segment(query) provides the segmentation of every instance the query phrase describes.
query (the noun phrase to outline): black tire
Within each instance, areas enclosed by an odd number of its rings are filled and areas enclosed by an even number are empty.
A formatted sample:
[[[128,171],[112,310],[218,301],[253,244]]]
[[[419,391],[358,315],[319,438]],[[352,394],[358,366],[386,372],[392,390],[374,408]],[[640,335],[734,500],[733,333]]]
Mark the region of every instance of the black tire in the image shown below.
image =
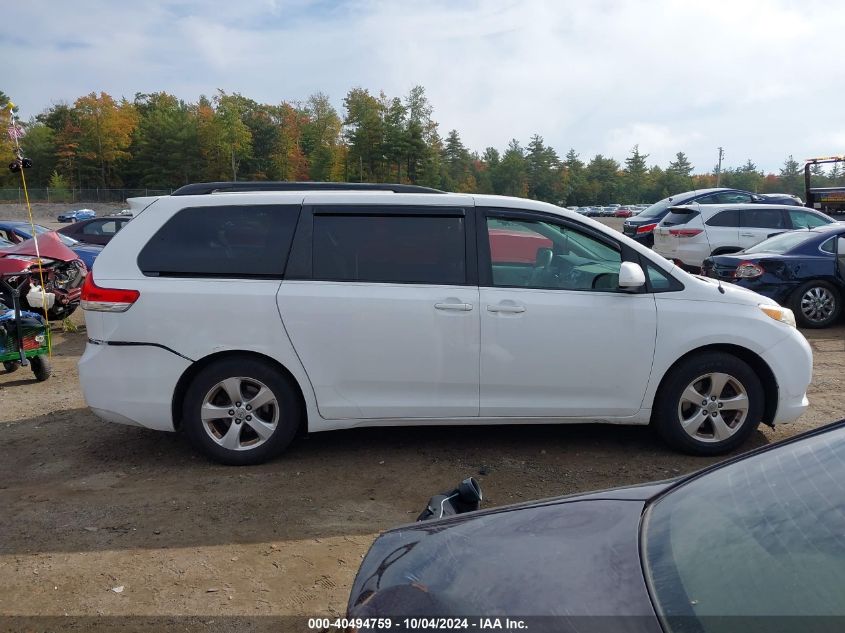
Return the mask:
[[[16,372],[20,367],[20,363],[15,361],[4,361],[3,366],[6,372],[10,374]]]
[[[230,357],[211,364],[200,371],[194,378],[187,389],[183,403],[182,426],[192,444],[212,460],[229,465],[250,465],[262,463],[281,454],[294,438],[304,418],[304,413],[297,391],[279,371],[269,363],[259,359],[243,357]],[[259,382],[271,391],[276,404],[262,407],[261,416],[256,415],[256,421],[260,421],[260,417],[270,418],[275,413],[276,418],[275,427],[267,438],[262,438],[256,433],[254,424],[246,421],[252,417],[246,410],[249,398],[254,395]],[[225,380],[232,378],[243,379],[238,388],[244,399],[241,407],[233,406],[225,389],[217,386]],[[208,425],[201,419],[201,410],[208,396],[212,405],[227,408],[223,417],[210,421]],[[213,433],[221,442],[236,422],[237,443],[244,447],[239,450],[225,447],[212,438]],[[235,414],[231,417],[227,416],[230,409]],[[249,448],[251,442],[257,444]]]
[[[733,355],[720,352],[706,352],[686,358],[671,369],[657,393],[653,410],[653,424],[664,441],[677,450],[694,455],[717,455],[732,451],[743,443],[758,426],[764,413],[764,391],[758,376],[748,364]],[[730,378],[714,402],[708,390],[714,384],[711,378],[698,379],[713,374],[727,374]],[[737,417],[738,410],[730,409],[730,398],[742,395],[737,386],[744,390],[747,400],[747,410],[744,418]],[[725,439],[717,440],[712,412],[717,414],[717,419],[726,422],[731,434]],[[696,386],[696,392],[702,394],[702,402],[694,404],[682,397],[688,386]],[[692,432],[684,431],[682,416],[690,422],[689,429],[700,419],[700,425]],[[715,411],[704,414],[711,406]],[[707,407],[703,406],[704,399],[708,401]],[[724,402],[722,407],[712,405]]]
[[[43,356],[38,356],[30,359],[31,368],[36,379],[40,382],[48,380],[52,374],[52,368],[48,359]]]
[[[801,285],[793,294],[791,300],[791,306],[799,326],[805,328],[815,329],[827,327],[838,319],[842,311],[842,297],[839,291],[830,283],[820,280],[814,280]],[[809,294],[815,294],[829,299],[833,304],[833,310],[824,318],[812,318],[814,306],[803,306],[805,297]],[[812,298],[808,297],[808,301],[812,301]]]

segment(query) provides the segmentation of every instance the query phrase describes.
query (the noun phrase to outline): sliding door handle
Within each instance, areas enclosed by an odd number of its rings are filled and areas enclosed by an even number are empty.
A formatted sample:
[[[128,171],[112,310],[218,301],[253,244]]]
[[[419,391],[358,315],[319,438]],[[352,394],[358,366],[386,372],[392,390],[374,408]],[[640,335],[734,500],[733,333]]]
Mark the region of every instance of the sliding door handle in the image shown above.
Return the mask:
[[[435,309],[440,310],[463,311],[470,311],[473,309],[473,305],[468,303],[436,303],[434,305]]]
[[[526,312],[526,308],[524,306],[514,305],[487,305],[487,311],[495,313],[505,313],[514,314]]]

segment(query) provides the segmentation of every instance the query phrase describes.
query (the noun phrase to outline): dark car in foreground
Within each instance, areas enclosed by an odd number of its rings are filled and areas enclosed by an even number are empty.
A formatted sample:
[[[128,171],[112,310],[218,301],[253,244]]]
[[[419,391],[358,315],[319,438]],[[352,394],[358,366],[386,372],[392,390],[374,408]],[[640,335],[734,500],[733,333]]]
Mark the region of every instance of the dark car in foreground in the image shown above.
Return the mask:
[[[732,282],[771,298],[779,303],[792,309],[800,326],[811,328],[828,327],[840,317],[845,299],[845,223],[834,223],[803,231],[792,231],[774,236],[738,253],[710,257],[704,260],[702,273],[711,278]]]
[[[677,194],[664,199],[653,204],[635,216],[626,220],[623,226],[623,233],[648,247],[653,246],[654,242],[653,232],[661,220],[668,214],[671,207],[690,204],[741,204],[750,203],[783,204],[797,206],[801,206],[801,200],[795,196],[788,194],[758,194],[742,190],[726,188],[708,188],[695,190]]]
[[[845,426],[845,420],[746,454],[677,480],[533,502],[416,523],[388,531],[379,536],[364,559],[352,588],[347,611],[350,618],[391,618],[394,630],[407,630],[422,617],[467,618],[469,630],[481,618],[526,618],[529,631],[707,631],[784,630],[819,630],[813,625],[842,630],[845,618]],[[378,630],[375,620],[358,630]]]
[[[105,216],[79,221],[57,230],[61,234],[72,238],[82,243],[93,244],[104,246],[131,220],[131,216]]]
[[[32,226],[26,221],[0,221],[0,237],[15,245],[32,238]],[[98,245],[81,243],[70,237],[59,233],[60,240],[82,260],[88,270],[92,269],[95,260],[104,247]],[[35,224],[35,232],[40,235],[51,231],[51,229]]]

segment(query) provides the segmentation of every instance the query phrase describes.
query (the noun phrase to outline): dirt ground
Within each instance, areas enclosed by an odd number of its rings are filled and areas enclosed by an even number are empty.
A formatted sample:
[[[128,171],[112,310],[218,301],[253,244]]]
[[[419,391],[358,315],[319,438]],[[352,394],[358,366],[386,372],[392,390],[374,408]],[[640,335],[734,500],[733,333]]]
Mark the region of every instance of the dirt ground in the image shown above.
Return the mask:
[[[662,445],[648,428],[580,425],[474,428],[373,429],[318,434],[298,440],[282,458],[258,467],[232,468],[211,464],[191,450],[182,436],[101,422],[84,407],[75,366],[85,344],[85,331],[55,335],[54,375],[47,383],[36,383],[27,369],[0,378],[0,630],[46,630],[51,627],[8,616],[183,616],[205,625],[228,616],[341,615],[359,562],[378,531],[413,520],[431,494],[449,488],[465,476],[476,475],[485,491],[485,507],[665,478],[701,468],[715,460],[678,455]],[[810,409],[796,424],[758,430],[745,449],[774,442],[845,416],[845,323],[830,329],[807,333],[816,354]],[[82,631],[92,628],[71,618],[50,625]],[[138,630],[157,629],[164,619],[145,628],[141,619]]]

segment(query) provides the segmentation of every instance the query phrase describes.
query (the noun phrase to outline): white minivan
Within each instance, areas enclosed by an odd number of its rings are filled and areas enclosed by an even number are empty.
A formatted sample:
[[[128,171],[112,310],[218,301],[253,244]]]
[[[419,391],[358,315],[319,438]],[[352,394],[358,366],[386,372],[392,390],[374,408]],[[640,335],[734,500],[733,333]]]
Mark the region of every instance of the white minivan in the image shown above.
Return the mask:
[[[103,419],[166,431],[182,430],[209,457],[230,464],[255,464],[280,454],[298,433],[368,426],[571,423],[651,424],[675,448],[697,454],[717,454],[738,447],[761,422],[771,425],[794,420],[805,410],[812,366],[811,350],[788,309],[748,290],[689,275],[636,242],[577,213],[538,201],[486,195],[449,194],[410,185],[359,185],[324,183],[213,183],[188,186],[152,201],[105,248],[85,282],[82,298],[89,340],[78,368],[87,404]]]

